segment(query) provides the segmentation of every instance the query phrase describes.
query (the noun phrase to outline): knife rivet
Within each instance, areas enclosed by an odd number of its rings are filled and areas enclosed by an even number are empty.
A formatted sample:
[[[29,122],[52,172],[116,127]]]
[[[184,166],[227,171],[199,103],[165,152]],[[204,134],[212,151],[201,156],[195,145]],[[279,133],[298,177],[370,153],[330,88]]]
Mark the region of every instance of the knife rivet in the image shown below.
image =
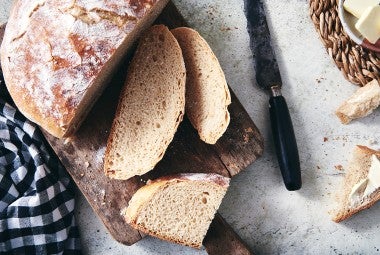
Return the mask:
[[[276,86],[271,86],[271,93],[273,97],[282,96],[281,90],[281,86],[275,85]]]

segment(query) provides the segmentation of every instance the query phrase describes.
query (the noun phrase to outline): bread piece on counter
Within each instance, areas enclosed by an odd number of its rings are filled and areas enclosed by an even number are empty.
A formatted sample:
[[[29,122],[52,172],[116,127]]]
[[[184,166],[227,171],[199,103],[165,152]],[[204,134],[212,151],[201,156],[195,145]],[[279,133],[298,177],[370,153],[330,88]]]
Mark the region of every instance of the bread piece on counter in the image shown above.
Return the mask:
[[[364,117],[370,114],[377,108],[380,106],[380,86],[378,80],[373,80],[364,86],[360,88],[347,100],[337,109],[336,114],[343,124],[348,124],[351,120],[359,118]]]
[[[104,162],[104,169],[107,176],[117,179],[128,179],[134,176],[143,174],[153,169],[156,164],[161,160],[168,146],[172,140],[179,124],[183,118],[185,107],[185,90],[186,72],[182,54],[176,39],[164,25],[152,26],[141,39],[135,54],[130,64],[127,74],[126,82],[121,93],[117,110],[108,141]]]
[[[212,50],[205,40],[194,30],[186,27],[182,27],[171,30],[178,41],[182,49],[187,70],[186,93],[186,113],[195,129],[197,130],[200,137],[204,142],[214,145],[227,129],[230,121],[230,116],[227,107],[231,102],[231,98],[225,77],[222,69],[217,59]]]
[[[148,183],[137,191],[129,202],[129,206],[121,211],[121,213],[129,224],[141,231],[165,240],[197,248],[201,247],[204,238],[215,214],[220,205],[229,185],[229,178],[224,177],[216,174],[179,174],[179,175],[164,177]]]
[[[341,188],[337,190],[338,197],[338,208],[333,213],[333,221],[340,222],[350,217],[356,213],[365,209],[368,209],[380,199],[380,188],[375,183],[379,184],[380,170],[380,164],[377,162],[373,163],[373,156],[377,157],[378,161],[380,158],[380,151],[374,150],[367,147],[358,145],[355,148],[343,181]],[[366,194],[367,189],[369,192]],[[372,170],[370,172],[371,166]]]
[[[128,49],[143,30],[150,26],[169,0],[115,1],[107,1],[103,0],[85,1],[30,0],[26,1],[14,1],[7,25],[1,49],[1,64],[8,90],[20,111],[28,118],[39,125],[51,134],[59,138],[71,136],[78,128],[104,89],[112,75]]]

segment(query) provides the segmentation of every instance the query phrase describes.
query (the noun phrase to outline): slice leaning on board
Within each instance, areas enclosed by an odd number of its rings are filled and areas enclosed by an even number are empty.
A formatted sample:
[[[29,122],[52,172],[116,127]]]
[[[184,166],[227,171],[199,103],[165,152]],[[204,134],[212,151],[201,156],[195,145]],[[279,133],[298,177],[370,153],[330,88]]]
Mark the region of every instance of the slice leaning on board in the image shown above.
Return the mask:
[[[104,164],[104,171],[108,177],[125,180],[137,175],[142,175],[153,169],[162,158],[167,148],[172,140],[185,111],[186,104],[186,114],[204,142],[214,144],[223,135],[230,121],[229,113],[227,108],[231,101],[230,95],[224,74],[215,56],[205,40],[194,30],[187,28],[180,28],[173,30],[173,35],[164,25],[156,25],[151,28],[140,41],[138,48],[129,68],[125,86],[121,94],[117,111],[108,140]],[[187,77],[186,82],[186,100],[185,97],[185,77]],[[142,73],[141,68],[145,68]]]

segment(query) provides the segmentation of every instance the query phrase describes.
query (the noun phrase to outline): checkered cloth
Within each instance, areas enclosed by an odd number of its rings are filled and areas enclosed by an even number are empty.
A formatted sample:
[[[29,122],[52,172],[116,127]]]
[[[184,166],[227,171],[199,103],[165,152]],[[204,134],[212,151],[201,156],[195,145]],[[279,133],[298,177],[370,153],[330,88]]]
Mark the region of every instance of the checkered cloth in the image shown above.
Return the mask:
[[[80,254],[80,248],[79,235],[74,216],[74,193],[75,187],[55,155],[50,149],[44,145],[45,141],[40,131],[14,108],[0,99],[0,254]]]

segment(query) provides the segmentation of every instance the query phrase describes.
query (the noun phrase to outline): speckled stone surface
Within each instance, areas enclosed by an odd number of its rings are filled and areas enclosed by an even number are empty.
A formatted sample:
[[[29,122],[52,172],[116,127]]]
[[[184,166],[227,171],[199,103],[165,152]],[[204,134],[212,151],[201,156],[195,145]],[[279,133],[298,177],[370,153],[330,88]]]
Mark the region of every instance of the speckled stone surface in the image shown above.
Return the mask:
[[[335,110],[343,100],[351,95],[358,88],[345,80],[328,56],[320,41],[308,16],[308,2],[304,0],[291,0],[287,1],[271,0],[265,1],[272,37],[284,84],[283,93],[287,100],[291,113],[299,147],[303,181],[303,188],[296,192],[288,192],[284,187],[274,152],[270,131],[268,112],[268,96],[256,87],[245,17],[243,11],[243,1],[181,0],[173,0],[192,27],[196,29],[206,38],[218,57],[225,72],[228,82],[265,137],[265,152],[263,157],[233,179],[230,189],[219,211],[256,254],[380,254],[380,203],[341,224],[332,223],[328,211],[334,208],[334,195],[344,175],[344,170],[353,148],[357,144],[370,145],[375,148],[380,148],[380,109],[370,116],[346,126],[342,125],[334,114]],[[206,254],[205,250],[195,250],[148,237],[131,247],[124,246],[114,241],[80,193],[77,201],[77,217],[80,228],[84,254]],[[2,0],[0,4],[0,22],[6,19],[10,0]],[[343,170],[337,170],[342,164]]]

